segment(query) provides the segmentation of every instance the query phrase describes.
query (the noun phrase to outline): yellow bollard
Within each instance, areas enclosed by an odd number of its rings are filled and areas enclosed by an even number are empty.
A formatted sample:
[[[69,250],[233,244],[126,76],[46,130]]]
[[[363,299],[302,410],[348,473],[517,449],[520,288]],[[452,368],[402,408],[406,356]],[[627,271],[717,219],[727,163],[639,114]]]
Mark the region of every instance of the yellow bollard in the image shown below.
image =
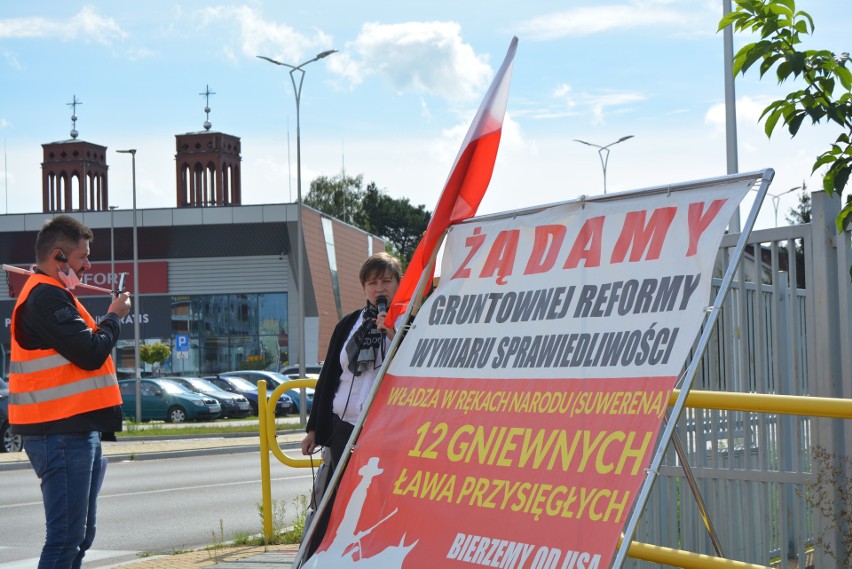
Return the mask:
[[[290,389],[296,389],[304,387],[315,387],[317,379],[298,379],[288,381],[277,387],[271,394],[268,403],[268,416],[272,418],[267,420],[267,435],[269,448],[279,461],[287,466],[297,468],[318,467],[321,463],[321,459],[312,457],[302,458],[296,458],[286,455],[277,444],[273,444],[276,440],[276,428],[274,411],[276,402],[284,392]]]
[[[297,468],[312,467],[318,467],[322,461],[311,457],[301,459],[288,456],[283,452],[277,442],[275,416],[275,406],[281,395],[287,390],[305,387],[315,387],[317,379],[301,379],[286,382],[275,389],[267,400],[266,381],[261,379],[258,383],[258,426],[259,430],[263,518],[263,533],[267,542],[272,541],[272,512],[270,451],[285,465]]]
[[[266,403],[266,381],[261,379],[258,383],[258,409],[261,473],[263,520],[263,527],[265,540],[268,544],[272,539],[272,511],[271,488],[271,479],[269,453],[269,444],[267,423],[268,421],[268,411]],[[274,411],[272,416],[274,424]]]

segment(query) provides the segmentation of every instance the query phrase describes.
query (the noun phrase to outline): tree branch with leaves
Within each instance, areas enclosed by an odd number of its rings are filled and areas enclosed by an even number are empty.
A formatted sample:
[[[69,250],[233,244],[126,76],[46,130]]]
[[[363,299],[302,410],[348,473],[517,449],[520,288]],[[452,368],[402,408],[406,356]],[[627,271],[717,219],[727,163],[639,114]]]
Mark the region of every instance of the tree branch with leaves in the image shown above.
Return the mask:
[[[170,347],[162,343],[155,343],[153,344],[144,344],[140,345],[140,358],[146,363],[155,367],[156,371],[159,372],[159,364],[167,360],[171,355]]]
[[[735,55],[733,63],[734,74],[745,73],[758,62],[761,77],[774,68],[778,83],[782,84],[789,80],[803,80],[804,88],[794,90],[784,98],[774,101],[763,110],[761,116],[767,136],[771,136],[779,125],[785,126],[791,136],[795,137],[805,119],[809,118],[812,124],[827,122],[840,126],[843,131],[825,152],[816,157],[811,173],[824,166],[828,167],[823,178],[823,188],[827,193],[842,196],[852,172],[852,72],[847,67],[849,52],[839,54],[826,50],[800,50],[801,36],[813,34],[815,22],[807,12],[796,10],[795,0],[735,0],[737,6],[735,10],[725,15],[719,23],[719,31],[731,24],[736,32],[750,32],[758,35],[760,39],[744,46]],[[838,231],[843,231],[852,220],[852,201],[848,201],[836,219]]]

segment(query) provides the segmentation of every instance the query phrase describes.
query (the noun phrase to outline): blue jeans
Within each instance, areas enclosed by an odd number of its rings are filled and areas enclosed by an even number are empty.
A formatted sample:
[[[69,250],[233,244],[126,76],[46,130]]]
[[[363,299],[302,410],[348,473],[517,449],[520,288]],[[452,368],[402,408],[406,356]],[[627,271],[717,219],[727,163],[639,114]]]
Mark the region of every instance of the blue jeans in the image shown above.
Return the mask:
[[[79,569],[82,564],[82,559],[94,540],[96,525],[96,503],[101,479],[102,459],[100,432],[91,432],[76,434],[60,434],[41,436],[23,436],[24,449],[41,483],[46,522],[46,537],[37,569]]]

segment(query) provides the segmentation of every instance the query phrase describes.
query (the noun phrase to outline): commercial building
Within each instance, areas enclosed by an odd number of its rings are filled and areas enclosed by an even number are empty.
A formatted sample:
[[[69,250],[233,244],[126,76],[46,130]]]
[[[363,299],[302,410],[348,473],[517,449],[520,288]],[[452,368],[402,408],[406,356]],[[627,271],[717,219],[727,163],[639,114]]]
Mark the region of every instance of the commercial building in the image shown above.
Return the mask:
[[[298,228],[298,204],[241,205],[243,190],[240,179],[240,138],[209,130],[209,122],[205,122],[205,131],[176,135],[176,207],[137,210],[139,290],[134,299],[139,303],[140,340],[144,343],[162,342],[172,347],[171,359],[163,363],[160,371],[185,375],[200,375],[235,369],[272,369],[297,362],[300,351],[296,245]],[[121,273],[132,273],[134,211],[109,207],[107,147],[78,140],[74,129],[70,140],[44,144],[42,213],[0,215],[0,262],[26,268],[34,263],[34,242],[39,229],[50,216],[63,213],[76,217],[92,229],[95,237],[91,245],[92,270],[82,275],[83,282],[111,289]],[[342,315],[364,304],[358,277],[359,266],[368,255],[384,250],[384,240],[302,205],[302,225],[304,249],[305,364],[323,360],[333,327]],[[0,348],[2,374],[7,376],[11,315],[16,295],[27,277],[5,272],[7,287],[0,287]],[[134,373],[133,312],[125,319],[117,354],[117,367],[126,374]],[[104,315],[111,297],[77,288],[76,292],[93,316]],[[126,288],[132,291],[133,278],[126,278]]]

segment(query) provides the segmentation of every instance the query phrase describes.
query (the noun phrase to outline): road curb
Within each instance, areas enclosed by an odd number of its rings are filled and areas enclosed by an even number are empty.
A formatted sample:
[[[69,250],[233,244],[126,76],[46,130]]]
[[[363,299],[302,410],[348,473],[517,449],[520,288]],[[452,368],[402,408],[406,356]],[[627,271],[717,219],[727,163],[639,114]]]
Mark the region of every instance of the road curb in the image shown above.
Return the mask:
[[[207,447],[166,450],[161,449],[155,450],[140,449],[138,452],[134,451],[115,453],[105,453],[111,462],[128,462],[188,457],[206,455],[219,455],[260,451],[259,443],[254,444],[236,445],[216,447]],[[217,438],[226,439],[254,437],[258,436],[250,433],[234,433],[229,436],[220,434],[203,436],[204,435],[190,436],[179,435],[166,437],[134,437],[134,441],[123,440],[122,443],[135,442],[149,442]],[[0,462],[0,472],[32,468],[25,454],[22,450],[20,460]],[[285,450],[294,450],[300,448],[300,442],[296,440],[279,441],[280,447]]]

